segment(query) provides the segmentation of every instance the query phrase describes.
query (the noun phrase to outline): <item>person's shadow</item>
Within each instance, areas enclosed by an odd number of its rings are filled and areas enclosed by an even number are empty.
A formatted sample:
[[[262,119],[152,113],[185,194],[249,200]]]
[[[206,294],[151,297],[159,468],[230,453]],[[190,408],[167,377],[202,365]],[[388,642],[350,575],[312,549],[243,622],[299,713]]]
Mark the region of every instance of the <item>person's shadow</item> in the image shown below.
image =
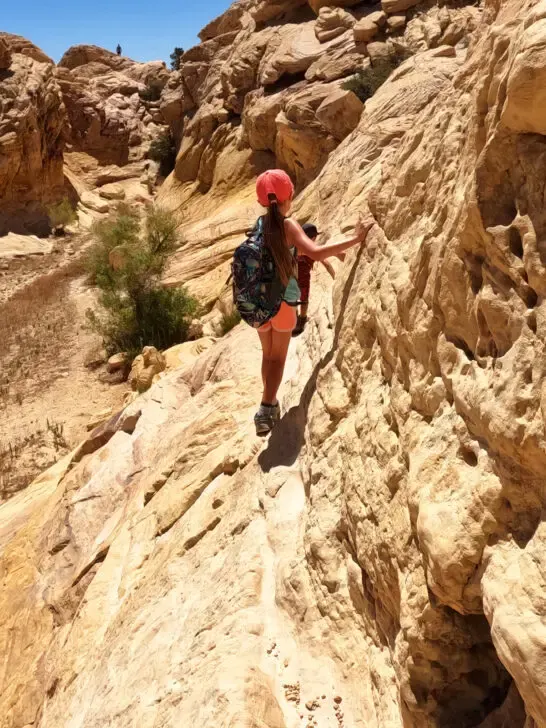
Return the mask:
[[[295,463],[303,446],[306,417],[306,412],[301,401],[298,405],[291,408],[277,424],[270,435],[266,449],[261,452],[258,458],[262,471],[267,473],[272,469],[279,466],[290,466]]]
[[[346,308],[348,297],[353,285],[357,270],[359,266],[363,250],[362,246],[358,251],[355,262],[345,284],[340,309],[340,314],[336,323],[332,345],[330,349],[319,361],[315,366],[312,373],[303,390],[299,404],[291,408],[276,425],[269,438],[267,446],[259,455],[258,461],[263,472],[268,473],[271,469],[281,466],[291,466],[296,462],[305,440],[305,427],[307,422],[309,405],[316,388],[316,383],[319,372],[331,361],[337,348],[338,342]]]

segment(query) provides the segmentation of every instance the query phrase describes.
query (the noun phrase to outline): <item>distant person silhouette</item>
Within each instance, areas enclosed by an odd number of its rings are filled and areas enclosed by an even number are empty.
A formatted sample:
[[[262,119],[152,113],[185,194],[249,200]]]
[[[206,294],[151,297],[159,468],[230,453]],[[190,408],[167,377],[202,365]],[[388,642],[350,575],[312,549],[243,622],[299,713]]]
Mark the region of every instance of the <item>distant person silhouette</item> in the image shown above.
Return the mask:
[[[120,44],[118,44],[116,50],[117,55],[120,56],[121,56],[122,52],[122,48]]]

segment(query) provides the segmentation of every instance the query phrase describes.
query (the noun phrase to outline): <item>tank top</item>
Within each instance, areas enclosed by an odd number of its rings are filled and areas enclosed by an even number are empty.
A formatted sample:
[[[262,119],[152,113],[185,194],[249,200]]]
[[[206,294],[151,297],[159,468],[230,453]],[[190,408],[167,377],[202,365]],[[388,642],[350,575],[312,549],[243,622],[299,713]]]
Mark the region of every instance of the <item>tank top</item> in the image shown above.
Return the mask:
[[[297,305],[301,295],[297,280],[295,276],[292,276],[289,280],[284,294],[283,299],[286,303],[292,306]],[[291,246],[290,251],[295,260],[295,248]]]

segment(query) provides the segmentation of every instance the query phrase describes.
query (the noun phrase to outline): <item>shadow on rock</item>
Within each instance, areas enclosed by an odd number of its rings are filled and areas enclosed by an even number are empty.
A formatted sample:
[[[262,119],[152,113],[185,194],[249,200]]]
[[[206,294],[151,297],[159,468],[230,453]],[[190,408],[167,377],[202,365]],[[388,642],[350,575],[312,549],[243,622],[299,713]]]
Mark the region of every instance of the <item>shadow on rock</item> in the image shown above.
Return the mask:
[[[270,435],[266,449],[261,452],[258,458],[262,471],[267,473],[272,469],[279,466],[292,466],[296,461],[303,445],[306,416],[306,412],[301,403],[299,405],[291,408],[277,424]]]

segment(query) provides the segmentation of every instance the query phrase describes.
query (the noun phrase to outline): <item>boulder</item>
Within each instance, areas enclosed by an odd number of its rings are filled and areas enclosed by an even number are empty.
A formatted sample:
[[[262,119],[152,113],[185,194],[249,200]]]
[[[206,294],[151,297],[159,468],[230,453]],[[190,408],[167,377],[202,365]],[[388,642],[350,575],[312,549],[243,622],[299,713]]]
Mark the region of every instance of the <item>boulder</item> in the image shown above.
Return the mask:
[[[51,253],[53,249],[53,244],[50,240],[37,237],[33,235],[21,235],[14,233],[8,233],[7,235],[0,237],[0,260],[7,260],[11,258],[25,258],[35,256],[47,255]]]
[[[349,29],[355,24],[355,17],[341,8],[331,7],[322,7],[319,12],[315,25],[315,35],[320,42],[326,42],[341,35]]]
[[[403,30],[405,28],[407,20],[405,15],[390,15],[387,21],[387,25],[390,30],[394,32]]]
[[[369,19],[369,17],[364,17],[357,22],[353,27],[353,31],[355,43],[367,43],[373,39],[379,32],[379,26],[374,22]]]
[[[119,371],[123,369],[127,366],[127,355],[124,351],[111,356],[107,362],[107,372],[111,374]]]
[[[364,105],[356,95],[352,92],[347,90],[339,89],[328,96],[317,109],[316,115],[318,119],[329,132],[340,141],[342,140],[358,126]]]
[[[110,208],[109,204],[106,200],[102,199],[97,195],[89,191],[84,191],[80,197],[80,201],[83,206],[89,209],[102,214],[109,212]]]
[[[378,10],[367,13],[365,16],[370,22],[374,23],[381,28],[385,26],[387,19],[387,14],[382,10]]]
[[[392,53],[392,47],[389,43],[383,42],[372,42],[367,45],[367,51],[373,66],[374,63],[390,60]]]
[[[165,355],[152,346],[146,346],[143,350],[141,355],[137,356],[133,362],[129,379],[132,390],[141,393],[147,391],[151,386],[156,376],[165,370],[166,366]]]
[[[112,408],[108,408],[93,414],[89,420],[86,426],[87,431],[89,432],[106,423],[110,420],[113,414],[114,414]]]
[[[277,130],[276,125],[276,118],[285,105],[287,97],[286,91],[266,97],[261,90],[247,94],[242,119],[246,138],[251,148],[255,150],[269,150],[274,151]]]
[[[359,50],[355,49],[351,51],[344,47],[331,49],[328,53],[323,55],[309,67],[305,75],[308,82],[321,81],[329,82],[346,77],[353,74],[368,63],[370,62]]]
[[[99,195],[105,199],[110,200],[122,200],[126,198],[126,193],[123,187],[118,183],[111,183],[103,185],[98,191]]]
[[[328,50],[331,45],[340,42],[341,38],[336,38],[322,44],[315,35],[315,22],[309,22],[301,25],[288,25],[283,28],[282,34],[278,34],[267,47],[259,69],[258,80],[260,85],[267,86],[277,83],[285,75],[289,76],[305,72],[311,65],[315,61]]]
[[[245,102],[246,94],[258,86],[258,76],[261,62],[267,48],[274,35],[274,29],[264,29],[266,30],[251,35],[246,39],[234,46],[226,63],[222,65],[220,76],[221,80],[221,85],[226,107],[237,113],[241,113]]]

